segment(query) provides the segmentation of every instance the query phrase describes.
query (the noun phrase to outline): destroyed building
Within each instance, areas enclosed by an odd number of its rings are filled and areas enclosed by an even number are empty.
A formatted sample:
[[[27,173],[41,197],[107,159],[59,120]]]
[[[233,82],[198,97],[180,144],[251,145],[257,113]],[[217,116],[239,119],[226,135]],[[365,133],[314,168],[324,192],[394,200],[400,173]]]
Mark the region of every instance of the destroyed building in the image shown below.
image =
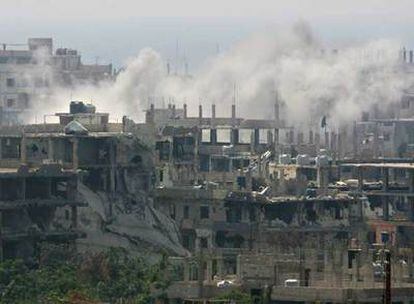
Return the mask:
[[[4,191],[4,211],[14,215],[4,221],[3,244],[20,237],[25,239],[24,247],[36,240],[47,241],[61,238],[68,241],[70,237],[74,240],[81,236],[74,244],[79,250],[96,251],[113,246],[124,247],[130,251],[144,255],[148,253],[165,251],[178,255],[185,255],[185,249],[180,245],[174,223],[152,207],[151,201],[147,194],[153,186],[152,178],[153,174],[151,152],[148,148],[148,137],[134,135],[149,133],[145,126],[128,124],[127,119],[122,123],[109,123],[109,113],[97,113],[94,106],[80,102],[72,102],[68,113],[57,113],[60,123],[28,125],[13,127],[2,127],[0,131],[1,154],[1,175],[2,185],[8,185],[8,191]],[[7,247],[8,257],[19,255],[14,247]],[[60,228],[68,228],[67,232],[61,232]],[[77,228],[81,234],[75,234]],[[82,207],[77,211],[76,206]]]
[[[362,120],[341,131],[329,132],[320,128],[306,134],[280,118],[279,105],[275,102],[273,119],[255,120],[239,117],[233,103],[230,117],[217,117],[215,104],[211,108],[211,117],[204,117],[202,104],[198,109],[198,117],[189,117],[185,103],[181,109],[172,104],[165,108],[149,107],[145,123],[136,123],[124,116],[121,123],[112,123],[108,113],[100,113],[93,105],[73,101],[67,113],[56,113],[60,122],[0,128],[0,193],[3,218],[2,235],[3,257],[12,257],[24,252],[28,257],[34,252],[33,242],[69,242],[80,251],[97,251],[113,246],[122,247],[132,253],[155,259],[162,251],[170,256],[168,275],[171,283],[166,292],[166,303],[186,303],[206,300],[235,289],[242,290],[268,303],[345,303],[351,301],[377,304],[383,296],[385,275],[385,252],[391,253],[393,300],[408,303],[414,292],[414,168],[409,155],[398,155],[398,143],[388,146],[379,139],[375,144],[377,155],[360,145]],[[401,135],[401,142],[409,142],[409,135]],[[388,118],[399,124],[405,124],[403,119]],[[392,154],[379,153],[388,149]],[[384,120],[374,120],[377,125]]]
[[[233,289],[240,289],[272,303],[307,303],[317,301],[325,303],[343,303],[350,301],[373,303],[380,301],[384,293],[384,273],[382,252],[387,249],[392,251],[393,300],[409,301],[414,290],[413,239],[414,204],[412,200],[414,183],[414,167],[403,158],[393,160],[370,156],[371,162],[362,161],[359,148],[347,144],[355,141],[352,131],[340,133],[309,132],[308,141],[300,130],[296,140],[295,129],[278,119],[278,105],[275,103],[275,120],[250,120],[237,118],[235,104],[230,118],[215,117],[215,105],[212,105],[211,117],[204,117],[201,105],[198,117],[188,117],[186,104],[181,110],[170,104],[167,109],[156,109],[152,105],[147,112],[147,123],[155,125],[157,130],[155,150],[156,187],[153,194],[155,207],[176,222],[180,231],[182,245],[193,255],[172,259],[175,282],[169,287],[168,296],[173,303],[209,299]],[[395,152],[399,148],[395,145],[388,149]]]

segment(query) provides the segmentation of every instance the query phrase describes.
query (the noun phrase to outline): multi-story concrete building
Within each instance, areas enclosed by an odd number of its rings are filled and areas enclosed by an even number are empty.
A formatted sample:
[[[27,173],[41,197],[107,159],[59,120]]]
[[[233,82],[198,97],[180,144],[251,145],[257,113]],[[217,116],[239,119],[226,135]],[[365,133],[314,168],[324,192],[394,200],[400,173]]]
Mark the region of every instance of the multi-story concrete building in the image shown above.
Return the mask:
[[[47,101],[53,89],[61,87],[68,87],[86,83],[95,84],[104,80],[111,80],[113,75],[112,65],[86,65],[82,63],[80,54],[75,50],[65,48],[61,48],[54,50],[52,38],[29,38],[25,49],[19,48],[13,49],[5,43],[0,51],[0,90],[1,124],[6,125],[21,123],[22,114],[46,100]]]
[[[212,117],[203,117],[201,105],[198,117],[187,117],[186,108],[177,109],[172,104],[166,109],[150,108],[147,113],[147,124],[155,126],[155,149],[156,187],[153,194],[155,207],[177,223],[182,244],[192,256],[172,259],[172,273],[175,281],[168,290],[168,297],[175,303],[198,303],[234,289],[241,289],[259,298],[258,303],[308,303],[316,301],[324,303],[343,303],[350,301],[373,303],[380,301],[384,292],[384,260],[379,256],[388,249],[392,256],[394,299],[407,302],[414,289],[413,247],[414,215],[413,195],[414,167],[402,159],[395,163],[361,163],[342,159],[341,145],[352,140],[336,133],[325,134],[324,139],[309,131],[309,140],[304,141],[304,134],[299,132],[296,140],[293,129],[282,125],[276,115],[274,120],[251,120],[236,118],[234,105],[231,118],[216,118],[214,104],[212,108]],[[297,157],[286,155],[287,151],[296,151]],[[343,147],[352,153],[352,147]],[[355,157],[360,158],[359,148]],[[287,135],[280,139],[279,133]]]

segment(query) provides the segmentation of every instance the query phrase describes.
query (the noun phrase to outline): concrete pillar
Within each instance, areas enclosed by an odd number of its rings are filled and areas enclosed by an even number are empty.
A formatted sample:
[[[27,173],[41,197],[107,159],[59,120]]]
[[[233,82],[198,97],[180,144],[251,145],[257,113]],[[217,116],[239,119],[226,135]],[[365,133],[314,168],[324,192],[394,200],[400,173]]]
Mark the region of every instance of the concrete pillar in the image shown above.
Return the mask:
[[[2,236],[3,226],[3,213],[4,212],[0,211],[0,261],[3,261],[3,240]]]
[[[315,142],[316,153],[319,153],[320,147],[320,133],[315,133],[315,134],[314,138]]]
[[[269,129],[267,132],[267,143],[268,145],[272,145],[273,143],[273,135],[271,131]]]
[[[275,286],[280,286],[281,284],[280,285],[279,269],[279,264],[276,262],[274,266],[274,278],[273,282]]]
[[[356,121],[354,121],[353,130],[353,138],[352,142],[353,144],[353,157],[355,160],[358,156],[358,140],[357,125]]]
[[[196,236],[195,241],[195,250],[196,252],[200,252],[201,250],[200,240],[199,237]]]
[[[70,177],[67,181],[67,183],[66,196],[69,201],[74,201],[76,197],[77,185],[77,178],[75,175],[74,177]]]
[[[297,144],[299,145],[303,144],[304,140],[304,137],[303,132],[299,131],[301,132],[298,132],[297,137]]]
[[[146,122],[149,123],[154,123],[155,119],[155,108],[154,104],[151,104],[150,107],[150,111],[149,109],[146,113]]]
[[[276,95],[276,100],[274,106],[274,114],[276,123],[279,123],[280,121],[280,104],[277,96]]]
[[[217,274],[219,278],[223,278],[224,274],[224,259],[222,257],[218,257],[220,258],[217,258]]]
[[[197,132],[193,135],[197,138],[195,138],[195,143],[193,151],[194,155],[194,164],[197,164],[193,168],[195,176],[198,174],[200,168],[199,167],[200,162],[199,155],[199,150],[201,145],[202,139],[202,134],[201,132]]]
[[[21,179],[21,193],[19,193],[20,199],[25,200],[26,198],[26,178],[24,177],[22,178]]]
[[[382,198],[383,212],[383,219],[385,220],[389,220],[389,201],[387,196],[383,196]],[[383,175],[382,173],[383,179],[383,186],[384,192],[388,192],[389,190],[389,168],[383,168]]]
[[[232,112],[231,117],[234,121],[236,118],[236,105],[234,104],[232,104],[232,111],[231,114]]]
[[[188,261],[184,261],[183,265],[184,269],[183,268],[184,275],[184,279],[183,277],[184,282],[188,282],[190,279],[190,274],[191,268],[189,267],[190,265]]]
[[[342,156],[342,137],[343,135],[341,129],[339,129],[337,136],[337,153],[336,151],[337,159],[340,160],[341,160]]]
[[[409,170],[409,189],[411,194],[414,193],[414,170]],[[414,197],[409,197],[410,209],[410,215],[411,221],[414,221]]]
[[[275,159],[278,159],[280,150],[280,143],[279,130],[280,129],[276,128],[274,130],[274,145]]]
[[[185,102],[183,106],[184,112],[183,116],[184,114],[184,118],[187,118],[187,105]]]
[[[201,254],[198,260],[198,296],[199,298],[203,298],[204,296],[204,283],[205,271],[204,264],[205,260],[203,256]]]
[[[47,184],[47,198],[50,199],[52,195],[52,182],[51,178],[47,178],[46,182]]]
[[[335,158],[336,156],[336,134],[335,132],[331,132],[330,141],[330,148]]]
[[[77,208],[76,206],[72,206],[71,209],[71,219],[72,229],[76,229],[77,228],[77,224],[78,220],[77,219],[78,217],[77,212]]]
[[[2,140],[0,137],[0,160],[2,160]]]
[[[280,129],[276,128],[274,130],[274,141],[273,139],[276,148],[277,148],[280,142],[279,130]]]
[[[293,128],[289,130],[289,138],[288,142],[289,144],[293,144],[294,142],[294,132]]]
[[[26,136],[24,132],[23,132],[20,145],[20,152],[21,162],[22,164],[26,164],[27,160],[27,155],[26,140]]]
[[[250,152],[254,153],[253,152],[255,151],[255,133],[253,132],[251,132],[250,137]]]
[[[199,105],[199,119],[201,120],[203,116],[202,109],[202,105]]]
[[[379,134],[378,127],[378,123],[376,123],[374,129],[373,147],[373,154],[374,158],[378,158],[379,154],[379,138],[378,132]]]
[[[408,267],[407,266],[408,270],[408,276],[410,279],[413,278],[413,249],[411,249],[411,251],[408,255],[407,263]]]
[[[329,132],[325,131],[324,136],[325,136],[324,139],[324,145],[325,149],[329,149]]]
[[[175,119],[176,115],[176,105],[174,105],[176,104],[172,105],[172,119]]]
[[[360,192],[360,194],[363,190],[363,168],[361,167],[357,167],[357,171],[358,187],[358,192]]]
[[[48,159],[53,160],[54,160],[54,155],[53,142],[52,138],[49,138],[48,141]]]
[[[216,118],[216,105],[214,104],[212,104],[212,115],[211,113],[212,119],[214,119]]]
[[[260,141],[260,134],[259,129],[254,129],[254,145],[255,147],[259,145]]]
[[[78,151],[79,139],[75,137],[73,138],[72,139],[72,168],[76,170],[77,168],[78,170],[79,164]]]
[[[383,219],[386,221],[390,220],[389,219],[389,201],[388,196],[384,196],[382,197],[383,211]]]
[[[206,278],[207,282],[211,282],[212,280],[212,275],[213,277],[212,270],[213,272],[212,261],[210,257],[206,262],[207,265],[206,270]]]
[[[309,139],[308,140],[309,144],[313,144],[314,140],[313,131],[311,130],[309,130]]]
[[[252,174],[250,170],[248,170],[246,174],[246,191],[252,191]]]
[[[361,254],[359,251],[356,255],[355,261],[356,263],[356,277],[355,275],[356,282],[359,282],[360,280],[361,275],[360,272],[360,268],[362,263],[361,262]]]
[[[231,131],[231,144],[236,145],[239,143],[239,129],[233,128]]]
[[[383,183],[384,191],[387,192],[389,191],[389,168],[383,168]]]
[[[112,193],[115,192],[116,188],[116,175],[115,177],[116,171],[116,157],[115,148],[116,148],[115,144],[113,140],[111,140],[109,149],[110,149],[109,153],[110,161],[110,185],[110,190]]]
[[[210,143],[214,145],[217,144],[217,130],[215,129],[210,129]]]
[[[320,190],[325,194],[327,193],[327,190],[329,182],[329,167],[325,167],[321,166],[322,167],[318,167],[317,174],[318,185]]]

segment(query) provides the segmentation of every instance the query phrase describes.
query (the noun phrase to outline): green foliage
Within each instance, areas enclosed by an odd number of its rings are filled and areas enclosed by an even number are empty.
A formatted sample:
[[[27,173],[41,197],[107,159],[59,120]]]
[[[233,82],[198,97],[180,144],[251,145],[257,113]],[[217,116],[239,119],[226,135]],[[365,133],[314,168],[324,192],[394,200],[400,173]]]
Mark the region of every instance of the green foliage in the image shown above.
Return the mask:
[[[253,303],[253,300],[249,294],[241,291],[239,290],[231,290],[231,291],[227,293],[216,297],[215,300],[228,300],[230,304],[231,302],[232,301],[237,304],[249,304]]]
[[[164,279],[163,272],[166,266],[164,258],[158,265],[147,265],[142,259],[128,256],[125,251],[118,249],[112,249],[103,253],[67,257],[61,259],[61,254],[49,253],[39,258],[39,264],[31,269],[19,260],[10,260],[0,263],[0,303],[98,303],[102,301],[114,303],[121,299],[125,302],[138,304],[145,303],[151,303],[152,299],[151,290],[164,290],[168,284]]]

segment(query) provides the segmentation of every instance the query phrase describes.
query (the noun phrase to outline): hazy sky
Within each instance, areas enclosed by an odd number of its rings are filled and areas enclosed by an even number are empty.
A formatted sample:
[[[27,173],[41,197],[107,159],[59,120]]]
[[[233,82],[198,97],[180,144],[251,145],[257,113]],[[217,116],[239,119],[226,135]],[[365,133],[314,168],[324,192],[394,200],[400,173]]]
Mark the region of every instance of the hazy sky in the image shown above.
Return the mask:
[[[187,59],[191,67],[196,66],[206,57],[213,55],[217,50],[217,44],[221,50],[248,34],[265,28],[286,26],[300,19],[306,20],[326,43],[338,44],[349,41],[356,41],[382,37],[399,39],[408,46],[414,46],[413,24],[414,0],[206,0],[202,1],[192,0],[65,0],[1,0],[0,21],[0,42],[16,43],[24,42],[27,37],[54,37],[56,47],[62,46],[76,48],[80,50],[87,61],[112,62],[120,66],[125,58],[134,55],[143,47],[150,46],[161,52],[166,60],[175,61],[178,40],[178,57]]]
[[[412,15],[413,1],[409,0],[301,0],[210,0],[206,1],[188,0],[153,0],[149,1],[129,0],[73,0],[69,1],[55,0],[16,0],[10,1],[2,0],[2,14],[10,12],[24,16],[32,16],[36,13],[39,18],[51,19],[56,14],[60,14],[59,18],[91,18],[95,19],[120,18],[142,16],[163,16],[173,17],[177,16],[198,17],[235,17],[264,17],[262,16],[279,18],[302,17],[306,16],[320,18],[330,16],[334,17],[361,16],[376,18],[375,13],[385,17],[389,16],[394,20],[408,19]]]

